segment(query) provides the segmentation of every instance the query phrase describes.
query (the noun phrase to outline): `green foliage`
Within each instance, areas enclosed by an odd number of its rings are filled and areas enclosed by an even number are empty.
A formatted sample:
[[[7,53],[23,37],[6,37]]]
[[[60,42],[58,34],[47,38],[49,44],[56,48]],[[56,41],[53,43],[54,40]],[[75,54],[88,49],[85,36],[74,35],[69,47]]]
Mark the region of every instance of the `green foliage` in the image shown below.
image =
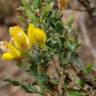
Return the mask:
[[[9,79],[5,79],[4,81],[8,82],[15,86],[21,86],[21,88],[23,88],[26,92],[31,93],[35,93],[42,94],[40,92],[36,87],[36,86],[29,83],[29,84],[18,81]]]
[[[41,0],[34,0],[32,3],[31,7],[33,7],[33,9],[37,9],[40,8],[41,4]]]
[[[81,93],[77,91],[69,91],[69,96],[84,96],[80,94]]]
[[[30,84],[26,84],[22,85],[22,87],[26,92],[31,93],[39,93],[35,86]]]
[[[4,79],[4,81],[8,82],[14,85],[15,86],[20,86],[21,84],[21,82],[16,80]]]
[[[53,8],[54,5],[53,2],[47,5],[42,8],[42,20],[46,20],[48,16]]]
[[[27,14],[28,18],[34,22],[35,20],[35,15],[33,14],[34,10],[32,9],[30,5],[29,0],[21,0],[23,7],[21,7],[23,11],[24,9],[24,12]]]

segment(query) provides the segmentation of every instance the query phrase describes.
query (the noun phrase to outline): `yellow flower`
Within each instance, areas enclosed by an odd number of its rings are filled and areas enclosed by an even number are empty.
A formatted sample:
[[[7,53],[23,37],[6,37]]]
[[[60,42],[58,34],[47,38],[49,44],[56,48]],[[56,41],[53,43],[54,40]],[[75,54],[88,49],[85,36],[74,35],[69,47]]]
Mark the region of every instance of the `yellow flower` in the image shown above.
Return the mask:
[[[2,59],[4,60],[8,60],[17,59],[23,57],[22,53],[23,54],[25,54],[27,50],[31,48],[36,45],[37,45],[41,48],[44,48],[45,46],[46,39],[46,35],[44,31],[40,29],[35,27],[34,25],[30,24],[29,23],[28,31],[26,35],[23,30],[18,26],[10,27],[9,30],[11,37],[11,39],[9,43],[6,42],[7,49],[5,53],[2,55]]]
[[[15,58],[14,55],[8,52],[7,52],[3,54],[2,57],[3,60],[11,60]]]
[[[15,27],[10,27],[9,30],[11,36],[14,43],[17,48],[22,49],[27,49],[29,46],[29,41],[27,36],[19,26],[13,26]]]
[[[11,43],[9,43],[7,44],[8,48],[7,51],[11,53],[12,54],[14,54],[14,56],[19,57],[20,57],[20,51],[14,47]]]
[[[20,51],[15,48],[11,43],[7,43],[6,47],[7,45],[7,51],[2,55],[2,59],[5,60],[10,60],[18,58],[20,58],[21,54]]]
[[[36,40],[33,34],[33,30],[34,26],[33,24],[29,24],[28,29],[28,33],[27,34],[30,42],[30,46],[33,47],[36,42]]]
[[[39,47],[44,45],[46,41],[47,37],[45,32],[39,28],[36,27],[31,24],[29,24],[28,31],[28,36],[30,43],[31,41],[31,46],[33,46],[37,44],[40,45]]]
[[[16,47],[17,48],[22,50],[22,49],[26,50],[24,49],[29,49],[31,46],[31,48],[36,45],[39,45],[39,47],[41,46],[45,46],[44,45],[46,41],[46,35],[44,31],[39,28],[35,27],[31,22],[28,27],[28,30],[27,34],[24,33],[22,29],[18,26],[10,27],[9,30],[10,34],[12,38],[12,40],[14,44]],[[42,48],[44,47],[41,47]]]

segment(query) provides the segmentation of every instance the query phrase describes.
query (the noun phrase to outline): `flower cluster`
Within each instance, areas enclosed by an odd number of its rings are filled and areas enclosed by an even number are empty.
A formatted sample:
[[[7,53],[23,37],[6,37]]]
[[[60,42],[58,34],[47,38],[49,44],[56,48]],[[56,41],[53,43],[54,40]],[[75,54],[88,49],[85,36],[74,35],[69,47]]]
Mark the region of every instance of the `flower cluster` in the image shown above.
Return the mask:
[[[24,53],[28,50],[32,49],[33,47],[38,46],[38,48],[43,48],[45,47],[46,37],[46,33],[42,30],[41,29],[36,27],[32,24],[30,23],[28,27],[28,30],[26,35],[23,30],[18,26],[11,27],[9,28],[9,32],[11,36],[11,38],[10,42],[6,42],[6,47],[7,51],[6,49],[5,53],[2,54],[2,59],[5,60],[9,60],[21,58],[23,55],[24,57]]]

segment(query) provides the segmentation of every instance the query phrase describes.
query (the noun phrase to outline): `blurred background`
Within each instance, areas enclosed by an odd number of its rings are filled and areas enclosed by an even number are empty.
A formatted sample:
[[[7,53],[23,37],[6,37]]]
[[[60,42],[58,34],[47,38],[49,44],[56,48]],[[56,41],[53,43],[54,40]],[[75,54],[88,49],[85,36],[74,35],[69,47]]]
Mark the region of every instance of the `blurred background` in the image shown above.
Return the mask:
[[[68,8],[64,10],[64,13],[63,20],[66,24],[66,20],[71,16],[72,16],[76,19],[74,19],[74,24],[73,26],[75,30],[78,30],[79,38],[79,40],[82,45],[79,49],[79,53],[82,60],[83,60],[84,64],[91,64],[95,65],[96,63],[96,0],[70,0],[70,3]],[[14,87],[9,84],[2,81],[4,78],[5,77],[9,77],[19,79],[30,82],[32,79],[27,73],[23,71],[18,68],[17,67],[13,62],[7,62],[7,63],[1,60],[0,61],[0,96],[34,96],[34,94],[29,94],[25,92],[21,89],[18,87]],[[10,26],[17,25],[23,26],[20,21],[18,17],[22,14],[22,13],[16,10],[20,5],[20,0],[0,0],[0,41],[5,40],[9,40],[10,36],[9,37],[8,29]],[[86,7],[89,7],[90,10],[87,10]],[[79,1],[84,1],[82,5],[82,2],[77,2]],[[0,49],[0,53],[2,53],[1,51]]]

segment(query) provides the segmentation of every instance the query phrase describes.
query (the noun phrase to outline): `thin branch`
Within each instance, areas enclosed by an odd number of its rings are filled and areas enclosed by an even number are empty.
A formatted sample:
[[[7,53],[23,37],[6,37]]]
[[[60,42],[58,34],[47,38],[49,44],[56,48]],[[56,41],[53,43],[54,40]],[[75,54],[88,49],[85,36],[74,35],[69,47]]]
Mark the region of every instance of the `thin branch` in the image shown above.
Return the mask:
[[[89,9],[85,9],[75,8],[69,7],[71,8],[65,8],[68,9],[76,11],[81,11],[85,12],[86,11],[87,12],[91,10],[96,10],[96,7],[90,8]]]

